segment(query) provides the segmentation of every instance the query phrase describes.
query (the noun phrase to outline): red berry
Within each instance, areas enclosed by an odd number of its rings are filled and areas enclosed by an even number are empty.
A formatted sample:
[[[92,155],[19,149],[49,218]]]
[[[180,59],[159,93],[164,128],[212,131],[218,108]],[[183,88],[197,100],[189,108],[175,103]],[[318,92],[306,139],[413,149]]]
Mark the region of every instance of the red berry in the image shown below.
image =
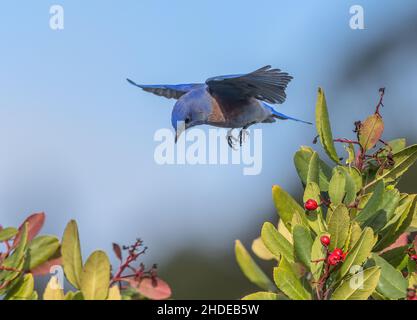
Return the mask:
[[[309,211],[313,211],[317,209],[318,207],[318,203],[313,199],[308,199],[305,203],[305,209]]]
[[[335,248],[332,253],[334,255],[339,256],[337,257],[342,258],[343,254],[344,254],[342,249],[338,248]]]
[[[417,254],[414,254],[410,256],[411,259],[415,261],[417,261]]]
[[[330,237],[323,235],[325,236],[321,236],[320,240],[322,245],[326,247],[330,244]]]
[[[333,266],[338,264],[340,261],[340,257],[334,254],[330,254],[328,258],[328,264]]]
[[[407,299],[410,300],[417,300],[417,298],[416,293],[414,289],[408,289],[407,294]]]

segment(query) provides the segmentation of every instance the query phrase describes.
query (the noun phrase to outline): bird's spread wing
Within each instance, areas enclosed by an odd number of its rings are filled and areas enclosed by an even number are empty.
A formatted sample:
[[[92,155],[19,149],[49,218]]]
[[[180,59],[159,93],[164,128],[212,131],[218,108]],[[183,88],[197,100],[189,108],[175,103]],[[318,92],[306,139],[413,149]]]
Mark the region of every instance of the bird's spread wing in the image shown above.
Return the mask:
[[[234,100],[246,99],[251,97],[271,103],[275,104],[284,102],[286,98],[285,90],[292,77],[286,73],[278,69],[271,69],[271,66],[266,66],[253,72],[242,75],[236,75],[222,76],[210,78],[206,81],[210,92],[218,96]]]
[[[127,80],[129,83],[143,89],[143,90],[154,94],[160,96],[170,99],[172,98],[177,99],[191,90],[203,85],[205,84],[189,84],[167,85],[145,85],[137,84],[128,78]]]

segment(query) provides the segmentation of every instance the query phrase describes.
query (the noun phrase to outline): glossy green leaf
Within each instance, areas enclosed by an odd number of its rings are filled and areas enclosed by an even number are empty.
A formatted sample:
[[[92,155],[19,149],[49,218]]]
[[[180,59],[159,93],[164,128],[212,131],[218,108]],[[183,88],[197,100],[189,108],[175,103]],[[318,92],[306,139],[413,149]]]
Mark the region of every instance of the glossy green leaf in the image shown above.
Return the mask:
[[[343,248],[348,237],[350,220],[349,214],[348,210],[345,205],[341,204],[336,207],[329,220],[328,230],[331,240],[329,247],[330,250],[334,250],[336,248]]]
[[[381,137],[384,129],[384,123],[380,115],[376,114],[373,114],[366,119],[362,124],[360,128],[359,135],[359,141],[362,147],[366,150],[372,149],[374,147]]]
[[[30,244],[28,248],[28,255],[27,270],[31,270],[42,264],[47,261],[56,254],[60,246],[58,238],[52,236],[48,236],[39,236],[33,239]]]
[[[375,247],[375,250],[379,251],[387,247],[395,242],[401,234],[405,232],[410,225],[414,216],[417,214],[417,199],[416,195],[410,195],[406,197],[408,198],[402,200],[402,205],[398,206],[396,210],[401,215],[394,223],[390,223],[387,227],[380,232],[379,238],[377,243]]]
[[[403,277],[402,273],[394,268],[394,267],[381,257],[376,254],[372,254],[372,258],[370,261],[370,265],[379,267],[381,271],[381,275],[376,289],[383,297],[394,300],[402,299],[406,297],[407,285],[408,285],[407,280]]]
[[[383,181],[380,181],[376,186],[374,191],[369,199],[366,204],[356,217],[355,220],[361,224],[365,223],[365,221],[369,220],[374,215],[377,213],[380,206],[382,202],[385,186]]]
[[[319,87],[317,100],[316,105],[316,122],[317,132],[319,136],[322,145],[324,149],[327,154],[334,162],[339,163],[339,158],[336,151],[334,144],[332,133],[326,101],[324,91]]]
[[[378,283],[381,272],[379,267],[372,267],[352,275],[348,277],[336,288],[331,297],[332,300],[367,300],[371,295],[374,291]]]
[[[43,300],[64,300],[65,298],[63,289],[60,284],[58,278],[54,276],[52,276],[49,281],[45,289],[43,296]]]
[[[64,271],[67,279],[74,287],[79,289],[81,284],[82,262],[80,243],[78,232],[77,221],[71,220],[68,224],[64,232],[61,249],[63,265]]]
[[[310,212],[308,211],[305,212],[305,216],[307,221],[307,226],[302,220],[300,224],[304,224],[304,226],[309,227],[317,234],[321,233],[326,231],[326,225],[324,220],[322,210],[320,205],[316,210]],[[304,203],[305,202],[310,199],[312,199],[319,203],[321,202],[320,189],[318,185],[314,182],[309,182],[306,186],[303,198]]]
[[[11,281],[17,277],[21,274],[20,270],[23,270],[25,259],[24,260],[27,247],[28,231],[28,223],[25,223],[21,229],[21,234],[19,242],[15,250],[3,261],[2,266],[5,267],[17,269],[15,271],[5,270],[0,271],[0,281]]]
[[[81,284],[80,288],[82,293],[85,300],[103,300],[107,298],[109,288],[110,280],[110,263],[108,258],[105,252],[99,250],[94,252],[93,252],[87,260],[82,272],[81,277]]]
[[[377,234],[388,222],[393,216],[395,211],[399,204],[400,200],[400,193],[395,189],[389,190],[384,192],[382,199],[377,211],[361,224],[363,227],[368,226],[372,228]]]
[[[336,167],[333,171],[333,175],[330,181],[329,186],[329,194],[331,202],[334,206],[341,204],[345,196],[346,192],[345,186],[346,184],[346,179],[343,170],[338,167]]]
[[[34,288],[34,280],[32,274],[28,273],[23,276],[8,292],[4,299],[7,300],[32,300],[33,296]]]
[[[304,209],[284,190],[280,187],[275,185],[272,189],[273,200],[279,216],[284,223],[287,228],[291,230],[291,223],[294,215],[298,215],[300,219],[305,219],[304,214]],[[307,222],[304,223],[307,224]]]
[[[370,255],[375,242],[374,234],[371,228],[367,227],[362,232],[361,236],[355,244],[351,251],[347,255],[345,261],[343,262],[337,275],[337,279],[341,279],[350,272],[353,266],[361,266],[367,259]]]
[[[293,233],[294,245],[295,255],[300,262],[309,269],[311,264],[311,253],[312,249],[313,241],[310,230],[302,225],[295,225],[293,228]]]
[[[268,249],[274,256],[281,256],[286,258],[289,262],[294,262],[294,251],[293,247],[289,241],[285,237],[279,233],[275,227],[271,223],[267,222],[263,226],[261,232],[261,236],[264,244]]]
[[[324,262],[319,260],[326,258],[326,250],[321,243],[320,238],[321,236],[325,235],[329,236],[331,235],[325,233],[323,234],[317,235],[313,243],[311,253],[311,272],[313,277],[316,282],[320,279],[324,265]]]
[[[258,257],[264,260],[269,260],[276,259],[278,258],[270,253],[270,252],[265,246],[261,238],[262,237],[257,237],[252,243],[251,249]]]
[[[15,236],[18,232],[18,229],[11,227],[10,227],[0,230],[0,242],[3,242],[9,240]]]
[[[242,300],[288,300],[286,297],[281,294],[274,293],[270,292],[255,292],[257,293],[250,294],[242,298]]]
[[[236,240],[235,245],[235,251],[236,259],[242,271],[248,279],[262,289],[270,291],[274,291],[275,287],[271,281],[260,268],[252,258],[243,245],[239,240]]]
[[[408,245],[404,246],[402,246],[394,248],[390,250],[386,251],[381,254],[381,257],[390,264],[396,269],[400,271],[404,269],[406,267],[409,257],[407,253]]]
[[[361,189],[361,185],[358,189],[358,183],[362,184],[362,179],[360,175],[355,168],[352,168],[340,167],[345,177],[345,188],[346,194],[343,200],[343,201],[346,205],[350,205],[351,204],[355,201],[356,197],[356,193]]]
[[[318,186],[319,180],[319,158],[317,152],[313,152],[312,156],[309,163],[307,175],[307,183],[308,183],[312,182],[317,184]]]
[[[281,258],[280,262],[278,267],[274,268],[274,279],[275,283],[280,290],[288,297],[293,300],[311,300],[311,294],[305,287],[294,271],[292,264],[288,262],[285,258]]]
[[[312,148],[304,146],[302,146],[299,151],[296,152],[294,156],[294,163],[298,174],[303,184],[306,185],[310,162],[314,152]],[[320,189],[324,192],[328,191],[329,182],[332,172],[331,168],[323,161],[320,159],[318,159],[319,165],[319,183]]]

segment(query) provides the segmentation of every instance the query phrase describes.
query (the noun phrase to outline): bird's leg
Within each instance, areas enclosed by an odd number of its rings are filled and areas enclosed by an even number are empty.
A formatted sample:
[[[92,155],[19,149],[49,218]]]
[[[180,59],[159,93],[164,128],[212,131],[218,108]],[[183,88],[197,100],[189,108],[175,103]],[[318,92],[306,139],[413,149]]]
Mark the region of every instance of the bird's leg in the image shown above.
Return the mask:
[[[242,143],[245,142],[245,139],[248,135],[249,137],[249,132],[247,130],[250,126],[256,123],[257,122],[254,122],[250,123],[245,126],[240,130],[239,134],[239,138],[240,146],[242,146]]]
[[[227,134],[226,136],[229,147],[230,147],[234,150],[237,150],[234,147],[234,142],[237,142],[238,140],[238,139],[234,137],[232,133],[233,129],[234,128],[227,130]]]

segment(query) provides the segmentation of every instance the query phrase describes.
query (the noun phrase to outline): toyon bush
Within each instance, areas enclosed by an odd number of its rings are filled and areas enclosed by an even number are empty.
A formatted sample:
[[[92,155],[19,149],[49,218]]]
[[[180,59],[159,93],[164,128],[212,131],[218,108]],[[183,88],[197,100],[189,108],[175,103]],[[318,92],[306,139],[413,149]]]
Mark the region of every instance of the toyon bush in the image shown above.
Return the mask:
[[[334,162],[333,167],[326,164],[312,148],[303,146],[294,156],[294,163],[304,189],[303,204],[299,203],[279,186],[273,186],[272,195],[279,217],[278,225],[267,222],[263,225],[260,238],[253,241],[252,250],[261,260],[274,260],[277,264],[272,273],[273,282],[260,268],[239,240],[236,241],[235,250],[237,262],[248,279],[263,290],[242,298],[250,300],[279,300],[283,299],[304,300],[364,300],[368,299],[387,300],[416,300],[417,276],[417,239],[412,235],[417,229],[416,194],[401,193],[396,187],[400,177],[417,161],[417,145],[407,146],[404,138],[387,142],[382,139],[384,124],[380,111],[383,104],[384,89],[380,89],[380,98],[374,113],[363,122],[359,121],[354,124],[355,137],[351,140],[343,138],[333,139],[324,92],[319,89],[316,107],[316,125],[319,139],[327,156]],[[345,159],[339,158],[334,143],[343,143],[347,154]]]
[[[147,271],[142,263],[137,266],[137,260],[145,253],[146,249],[140,239],[130,246],[121,246],[113,243],[113,251],[120,263],[113,271],[108,257],[106,253],[100,250],[95,251],[83,262],[77,225],[75,221],[70,221],[65,229],[61,242],[57,237],[48,235],[38,235],[45,221],[45,215],[41,212],[28,217],[18,229],[12,227],[4,228],[0,227],[0,241],[3,245],[4,250],[0,249],[0,297],[6,300],[36,300],[40,298],[47,300],[109,300],[154,299],[165,299],[170,297],[171,291],[169,287],[164,281],[157,277],[155,265]],[[43,293],[39,295],[35,288],[36,276],[46,275],[55,274],[50,279]],[[73,290],[64,291],[64,279]]]

